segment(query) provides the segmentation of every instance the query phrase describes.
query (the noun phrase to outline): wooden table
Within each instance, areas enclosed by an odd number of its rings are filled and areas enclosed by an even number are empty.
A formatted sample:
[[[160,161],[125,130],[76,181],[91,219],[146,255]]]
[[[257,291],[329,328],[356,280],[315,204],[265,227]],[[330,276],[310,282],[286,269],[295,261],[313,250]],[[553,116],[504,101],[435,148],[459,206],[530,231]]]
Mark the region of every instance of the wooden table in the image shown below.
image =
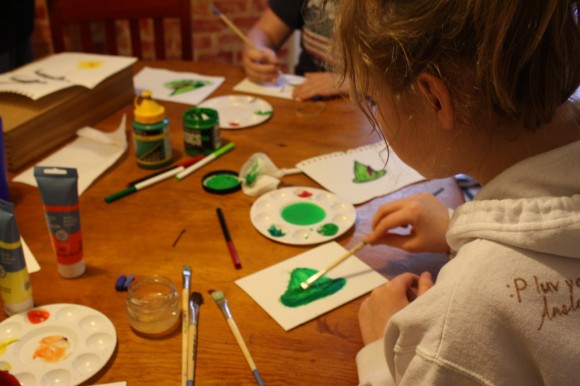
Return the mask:
[[[128,385],[179,385],[182,341],[180,331],[161,339],[149,339],[136,335],[128,324],[125,305],[126,293],[115,291],[114,284],[119,275],[165,275],[181,289],[181,268],[185,263],[193,268],[192,289],[203,293],[205,301],[200,313],[196,385],[255,385],[255,380],[222,314],[208,293],[210,289],[221,289],[228,299],[233,314],[266,384],[275,385],[352,385],[357,383],[355,356],[362,344],[357,322],[357,314],[362,298],[357,299],[287,333],[236,284],[235,280],[308,250],[309,246],[293,246],[274,242],[258,233],[250,221],[249,210],[255,199],[240,191],[226,196],[212,195],[202,190],[200,176],[215,169],[238,169],[255,152],[266,152],[278,167],[291,167],[306,158],[376,142],[380,139],[362,115],[349,103],[340,99],[326,101],[326,109],[317,116],[304,116],[297,113],[300,102],[262,97],[273,105],[274,113],[270,120],[253,128],[222,131],[222,139],[236,143],[234,150],[181,181],[166,181],[110,204],[105,203],[104,197],[123,188],[128,181],[152,173],[137,166],[133,146],[80,197],[81,219],[87,273],[78,279],[66,280],[58,275],[46,228],[41,200],[36,188],[10,182],[10,194],[16,206],[16,217],[22,234],[43,269],[31,275],[35,304],[74,303],[96,308],[108,316],[115,325],[118,336],[117,348],[108,364],[85,384],[95,384],[127,380]],[[438,197],[451,208],[462,202],[462,196],[453,179],[445,179],[420,183],[357,207],[357,222],[351,230],[336,240],[346,248],[352,247],[369,231],[372,215],[382,203],[417,192],[445,187],[445,191]],[[361,250],[357,255],[388,278],[405,271],[420,272],[427,269],[435,275],[447,257],[439,254],[408,254],[393,248],[378,246]],[[245,76],[241,68],[212,64],[173,62],[139,62],[135,67],[136,72],[145,65],[226,77],[226,81],[212,96],[235,94],[231,88]],[[176,161],[185,158],[183,143],[181,115],[190,106],[160,101],[165,106],[172,126],[171,135]],[[235,270],[227,250],[215,212],[217,206],[223,207],[244,268]],[[128,106],[94,126],[107,132],[117,128],[123,114],[132,119],[132,106]],[[284,185],[320,187],[303,174],[283,177]],[[183,236],[173,245],[183,229]]]

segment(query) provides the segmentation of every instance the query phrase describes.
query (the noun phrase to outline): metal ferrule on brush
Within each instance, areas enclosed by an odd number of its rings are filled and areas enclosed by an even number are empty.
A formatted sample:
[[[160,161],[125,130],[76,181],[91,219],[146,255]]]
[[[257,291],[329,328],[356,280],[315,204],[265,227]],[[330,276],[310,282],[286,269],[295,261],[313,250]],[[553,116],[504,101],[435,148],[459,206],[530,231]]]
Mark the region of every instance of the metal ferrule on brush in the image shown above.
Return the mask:
[[[226,298],[219,302],[220,308],[225,318],[232,319],[232,315],[229,309],[228,304]]]

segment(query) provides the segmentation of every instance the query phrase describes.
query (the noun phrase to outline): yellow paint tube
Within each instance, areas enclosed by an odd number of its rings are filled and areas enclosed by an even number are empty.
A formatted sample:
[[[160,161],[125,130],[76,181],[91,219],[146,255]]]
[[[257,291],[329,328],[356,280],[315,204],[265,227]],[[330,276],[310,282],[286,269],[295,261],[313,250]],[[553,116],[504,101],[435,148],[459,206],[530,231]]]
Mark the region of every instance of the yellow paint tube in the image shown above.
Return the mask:
[[[11,202],[0,199],[0,290],[4,303],[5,312],[9,315],[25,311],[33,307],[32,291],[21,242],[19,230],[14,215],[14,206]]]

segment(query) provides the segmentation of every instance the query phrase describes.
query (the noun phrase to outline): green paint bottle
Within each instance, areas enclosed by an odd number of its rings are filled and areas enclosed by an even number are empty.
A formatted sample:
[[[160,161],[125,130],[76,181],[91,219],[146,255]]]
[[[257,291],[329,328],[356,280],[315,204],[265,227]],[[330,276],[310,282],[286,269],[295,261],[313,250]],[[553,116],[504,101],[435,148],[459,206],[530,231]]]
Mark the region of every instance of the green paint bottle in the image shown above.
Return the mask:
[[[185,111],[183,115],[184,140],[185,152],[191,156],[196,156],[201,154],[208,155],[221,146],[220,130],[219,125],[219,116],[216,110],[209,108],[192,108]]]
[[[151,98],[152,93],[146,90],[139,96],[135,98],[134,103],[135,108],[134,113],[133,130],[133,134],[137,164],[141,167],[147,169],[153,169],[163,167],[169,165],[173,160],[170,136],[170,126],[165,114],[165,108]]]

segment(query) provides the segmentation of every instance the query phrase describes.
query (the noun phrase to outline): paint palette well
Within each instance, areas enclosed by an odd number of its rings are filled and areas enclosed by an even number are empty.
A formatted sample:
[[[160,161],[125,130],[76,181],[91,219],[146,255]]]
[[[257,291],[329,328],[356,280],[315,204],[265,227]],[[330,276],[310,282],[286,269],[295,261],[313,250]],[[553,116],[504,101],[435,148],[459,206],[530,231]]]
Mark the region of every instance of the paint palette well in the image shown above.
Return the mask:
[[[111,321],[103,314],[89,307],[71,304],[55,304],[36,308],[30,311],[14,315],[0,323],[0,370],[7,370],[17,378],[23,386],[50,385],[77,385],[85,381],[98,372],[107,363],[115,349],[117,340],[115,328]]]
[[[330,192],[319,189],[307,187],[289,187],[270,192],[263,195],[255,201],[251,208],[250,215],[252,223],[261,234],[275,241],[288,244],[299,245],[307,245],[327,242],[340,236],[353,226],[356,219],[356,211],[353,205],[341,199]]]
[[[273,110],[272,106],[267,102],[259,98],[253,96],[237,95],[230,95],[228,96],[222,96],[210,99],[202,103],[199,107],[211,108],[218,111],[220,126],[221,129],[239,129],[254,126],[266,121],[271,117]]]

